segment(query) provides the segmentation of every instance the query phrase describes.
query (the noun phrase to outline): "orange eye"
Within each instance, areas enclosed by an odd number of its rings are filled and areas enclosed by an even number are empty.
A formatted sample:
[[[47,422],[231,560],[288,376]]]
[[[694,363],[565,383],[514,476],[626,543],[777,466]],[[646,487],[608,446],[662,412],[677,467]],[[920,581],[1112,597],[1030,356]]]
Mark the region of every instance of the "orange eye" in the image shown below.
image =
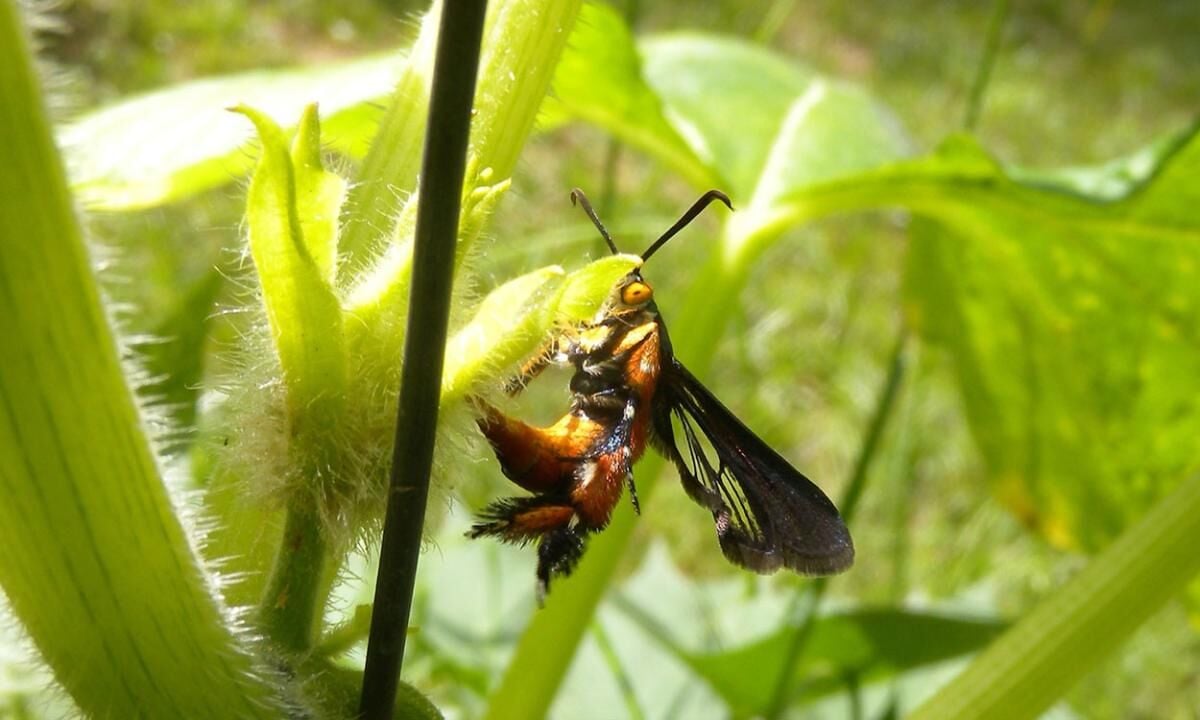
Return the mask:
[[[621,292],[621,301],[626,305],[632,305],[634,306],[646,303],[651,299],[653,292],[650,286],[644,282],[636,281],[625,286]]]

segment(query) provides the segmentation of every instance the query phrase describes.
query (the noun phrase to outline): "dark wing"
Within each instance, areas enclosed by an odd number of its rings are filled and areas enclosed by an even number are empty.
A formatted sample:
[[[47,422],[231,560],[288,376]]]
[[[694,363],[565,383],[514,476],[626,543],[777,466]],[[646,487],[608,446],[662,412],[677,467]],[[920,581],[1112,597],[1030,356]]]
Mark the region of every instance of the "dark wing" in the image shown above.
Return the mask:
[[[688,495],[713,513],[721,548],[730,561],[754,571],[769,574],[782,566],[807,575],[830,575],[846,569],[853,563],[854,549],[850,534],[834,505],[821,490],[745,426],[680,363],[672,358],[662,370],[654,422],[658,445],[676,465]],[[674,441],[672,415],[680,422],[687,447],[686,458]]]

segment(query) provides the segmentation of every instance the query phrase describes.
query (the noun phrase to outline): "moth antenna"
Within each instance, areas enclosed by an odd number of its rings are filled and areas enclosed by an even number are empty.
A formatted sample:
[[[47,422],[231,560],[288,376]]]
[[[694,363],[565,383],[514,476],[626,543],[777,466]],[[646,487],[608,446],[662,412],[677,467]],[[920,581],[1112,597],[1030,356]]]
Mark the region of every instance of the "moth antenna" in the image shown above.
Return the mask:
[[[580,205],[598,230],[614,255],[620,252],[604,226],[596,214],[592,206],[586,196],[580,188],[574,188],[571,192],[570,196],[573,205],[577,204]]]
[[[719,200],[733,211],[732,203],[726,194],[713,188],[703,195],[665,232],[645,251],[640,255],[644,262],[670,239],[697,217],[705,208],[715,200]]]

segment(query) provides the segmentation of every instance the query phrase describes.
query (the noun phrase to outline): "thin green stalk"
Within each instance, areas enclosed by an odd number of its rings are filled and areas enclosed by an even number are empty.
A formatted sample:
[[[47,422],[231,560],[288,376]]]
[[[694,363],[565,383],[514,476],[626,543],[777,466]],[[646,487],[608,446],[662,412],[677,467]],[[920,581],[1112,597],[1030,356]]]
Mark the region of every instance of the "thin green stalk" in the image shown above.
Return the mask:
[[[965,130],[972,131],[976,129],[982,110],[984,97],[989,84],[1001,41],[1009,10],[1009,0],[995,0],[989,22],[983,54],[977,67],[970,91],[963,125]]]
[[[910,348],[909,361],[914,367],[915,376],[910,375],[908,389],[900,400],[900,405],[897,411],[898,425],[894,433],[889,455],[890,461],[884,471],[884,477],[891,480],[893,496],[891,500],[890,522],[892,575],[888,595],[889,602],[894,605],[901,603],[907,595],[909,583],[908,566],[911,547],[909,518],[911,514],[912,502],[917,489],[916,470],[918,449],[914,444],[912,431],[916,404],[915,389],[921,387],[919,346]]]
[[[414,274],[411,287],[389,495],[381,543],[380,561],[359,712],[366,719],[391,717],[402,663],[422,535],[437,421],[463,183],[483,26],[487,0],[463,0],[447,3],[442,9],[423,161],[414,246]]]
[[[311,501],[303,492],[289,503],[283,536],[260,609],[260,621],[263,631],[279,648],[292,653],[304,653],[311,649],[317,638],[325,598],[323,578],[327,576],[326,569],[330,559],[320,520]]]
[[[381,228],[386,227],[396,216],[403,193],[415,190],[421,144],[424,139],[424,128],[420,125],[427,117],[420,111],[428,105],[430,88],[430,59],[433,53],[436,24],[427,16],[394,89],[387,110],[383,113],[379,129],[375,134],[348,198],[349,207],[353,209],[341,231],[339,245],[349,261],[343,265],[339,273],[344,277],[352,277],[369,256],[373,243],[379,240]]]
[[[905,352],[908,337],[907,328],[901,324],[889,356],[888,373],[873,413],[849,483],[839,505],[840,510],[847,523],[851,522],[855,514],[863,492],[871,465],[877,455],[882,438],[892,414],[899,391],[906,371]]]
[[[794,9],[795,0],[775,0],[768,8],[759,26],[754,32],[753,39],[756,44],[765,46],[770,45],[788,17]]]
[[[1077,680],[1118,647],[1163,604],[1180,593],[1200,570],[1200,474],[1186,478],[1178,487],[1071,580],[1048,595],[1031,613],[981,654],[963,672],[909,716],[912,720],[951,720],[970,718],[976,720],[1033,718],[1039,716],[1072,687]]]
[[[619,688],[624,701],[627,715],[632,720],[642,720],[646,717],[638,701],[633,685],[621,662],[611,641],[601,622],[597,619],[592,625],[592,634],[603,657],[608,665]]]
[[[850,716],[851,720],[863,720],[865,716],[863,706],[863,700],[862,695],[863,691],[861,679],[858,673],[852,671],[845,674],[845,682],[850,704]]]
[[[871,466],[877,454],[885,430],[892,413],[905,371],[904,352],[907,339],[907,329],[901,325],[890,356],[888,372],[856,461],[853,473],[839,505],[840,511],[847,524],[851,523],[864,490]],[[828,578],[820,578],[813,582],[807,592],[798,593],[787,616],[802,618],[790,644],[786,658],[779,671],[771,702],[765,715],[768,719],[780,717],[786,708],[795,671],[813,627],[828,585]]]

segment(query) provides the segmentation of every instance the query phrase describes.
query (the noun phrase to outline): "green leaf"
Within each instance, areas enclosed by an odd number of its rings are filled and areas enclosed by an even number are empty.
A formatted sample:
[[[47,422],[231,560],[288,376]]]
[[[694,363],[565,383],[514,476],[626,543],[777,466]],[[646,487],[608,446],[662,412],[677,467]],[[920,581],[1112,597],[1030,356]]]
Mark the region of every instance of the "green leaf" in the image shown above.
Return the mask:
[[[958,684],[930,704],[927,717],[1026,716],[1040,712],[1197,573],[1196,563],[1179,555],[1197,542],[1194,436],[1199,418],[1194,384],[1200,365],[1195,336],[1200,300],[1193,281],[1200,245],[1200,221],[1194,214],[1200,170],[1200,138],[1194,129],[1130,161],[1113,163],[1068,186],[1050,176],[1009,176],[969,138],[953,139],[934,155],[795,194],[796,215],[827,209],[897,205],[941,223],[942,232],[915,235],[909,265],[909,317],[924,337],[950,351],[960,380],[964,404],[998,495],[1017,515],[1058,544],[1087,548],[1101,547],[1186,476],[1183,486],[1097,560],[1069,588],[1057,593]],[[1095,195],[1080,194],[1079,187],[1101,190]]]
[[[863,682],[880,681],[899,674],[980,650],[1000,634],[1008,624],[997,620],[970,618],[936,612],[881,608],[825,615],[815,620],[804,654],[787,684],[805,689],[804,695],[810,698],[839,689],[846,674],[854,674]],[[761,714],[769,708],[779,679],[779,669],[789,654],[795,627],[788,625],[751,644],[724,652],[707,654],[687,653],[681,658],[738,712]]]
[[[553,111],[598,124],[622,140],[667,164],[702,190],[715,183],[730,195],[739,211],[724,238],[726,262],[733,265],[746,265],[795,219],[782,215],[781,200],[798,189],[870,169],[901,156],[905,145],[897,121],[862,90],[848,83],[836,82],[762,48],[735,39],[690,33],[652,37],[635,46],[617,14],[609,9],[589,6],[585,20],[579,24],[554,83],[562,107]]]
[[[456,331],[447,344],[442,383],[443,401],[465,397],[485,371],[508,367],[534,351],[545,338],[549,324],[541,321],[544,315],[542,308],[545,298],[562,280],[564,273],[560,267],[548,267],[516,278],[495,289],[484,298],[471,321]]]
[[[309,167],[303,172],[306,206],[300,207],[292,161],[282,130],[262,113],[243,107],[237,109],[255,123],[262,141],[262,152],[248,191],[247,220],[251,252],[260,281],[266,313],[285,382],[290,418],[327,428],[328,417],[314,417],[314,404],[340,404],[346,383],[346,375],[340,304],[326,278],[332,269],[333,239],[328,215],[337,216],[320,186],[322,169]],[[320,146],[318,138],[303,139],[316,130],[304,130],[297,144],[302,156],[304,144]],[[326,265],[324,270],[309,252],[315,246]],[[317,237],[309,241],[304,234],[306,227],[316,229]],[[315,114],[310,110],[305,124],[315,124]]]
[[[1200,572],[1200,553],[1195,552],[1200,539],[1200,475],[1192,475],[1064,586],[1055,589],[1015,627],[974,660],[968,668],[910,716],[918,720],[996,719],[1040,716],[1102,658],[1106,657]]]
[[[591,318],[599,310],[617,282],[640,264],[640,257],[623,255],[603,258],[565,277],[561,268],[549,267],[521,276],[493,290],[481,303],[471,321],[455,332],[447,345],[442,387],[442,405],[460,399],[482,380],[494,378],[499,371],[510,367],[543,346],[555,327],[564,322],[577,322]]]
[[[310,104],[304,110],[291,150],[291,162],[293,167],[297,210],[300,223],[300,234],[308,254],[325,283],[331,286],[336,279],[337,237],[341,209],[347,187],[346,181],[336,174],[325,169],[322,154],[320,122],[315,104]]]
[[[557,320],[576,323],[592,320],[611,294],[617,282],[627,274],[642,265],[640,257],[632,255],[623,254],[603,257],[572,273],[568,276],[553,301],[553,309]]]
[[[316,67],[253,72],[193,81],[118,102],[92,112],[61,128],[58,136],[68,160],[73,189],[83,204],[96,209],[122,211],[155,206],[229,183],[251,167],[252,157],[245,152],[245,128],[222,109],[246,102],[279,122],[292,123],[308,103],[319,102],[325,117],[325,134],[331,148],[359,158],[365,151],[366,141],[378,126],[378,111],[371,105],[388,94],[403,58],[396,53],[384,55]]]
[[[1002,633],[1008,624],[978,611],[964,612],[934,608],[860,607],[820,613],[804,631],[797,625],[794,593],[805,591],[796,585],[766,578],[734,577],[706,581],[684,576],[669,557],[664,546],[658,543],[609,605],[629,624],[610,621],[617,613],[607,612],[600,614],[615,629],[613,640],[619,651],[646,655],[645,643],[688,670],[694,686],[702,684],[722,699],[734,717],[770,717],[780,684],[790,690],[783,708],[812,702],[844,690],[847,676],[862,684],[910,678],[929,667],[980,650]],[[672,689],[650,687],[640,674],[633,678],[634,687],[645,698]],[[796,632],[807,632],[802,654],[789,666]],[[572,683],[578,683],[579,673],[574,671]],[[658,658],[656,664],[675,664]]]
[[[1080,195],[1060,185],[1013,180],[967,141],[956,141],[896,184],[923,182],[919,210],[940,221],[946,232],[915,236],[909,266],[910,315],[925,338],[946,348],[954,358],[966,410],[998,495],[1020,518],[1060,545],[1089,549],[1102,547],[1180,479],[1200,467],[1192,441],[1200,427],[1200,298],[1194,279],[1200,264],[1200,220],[1192,212],[1200,169],[1200,141],[1192,134],[1142,159],[1140,179],[1118,165],[1097,171],[1087,181],[1092,187],[1125,185],[1119,199]]]
[[[666,118],[661,100],[643,79],[640,58],[628,29],[616,11],[607,5],[589,4],[584,6],[569,45],[555,73],[554,84],[555,96],[547,98],[540,121],[545,129],[573,117],[602,126],[622,141],[648,154],[654,155],[696,186],[722,185],[722,181],[714,173],[714,167],[702,161]],[[605,73],[596,73],[597,68],[606,68]]]
[[[214,593],[215,582],[198,561],[163,482],[130,389],[125,382],[115,339],[108,325],[38,86],[30,48],[14,3],[0,3],[0,138],[0,289],[0,496],[0,584],[15,616],[49,668],[83,713],[95,717],[281,717],[273,687],[259,675],[247,644],[235,634],[233,622]]]
[[[403,336],[388,324],[403,321],[412,273],[412,240],[415,230],[418,195],[413,193],[402,205],[392,225],[392,242],[374,264],[353,281],[347,293],[347,313],[354,316],[357,321],[349,326],[352,345],[358,332],[375,332],[378,336],[387,335],[398,345]],[[493,183],[494,173],[487,170],[472,175],[470,166],[465,181],[456,258],[457,268],[461,268],[463,258],[467,257],[499,201],[512,183],[508,179]],[[387,354],[387,349],[381,348],[381,354]]]

